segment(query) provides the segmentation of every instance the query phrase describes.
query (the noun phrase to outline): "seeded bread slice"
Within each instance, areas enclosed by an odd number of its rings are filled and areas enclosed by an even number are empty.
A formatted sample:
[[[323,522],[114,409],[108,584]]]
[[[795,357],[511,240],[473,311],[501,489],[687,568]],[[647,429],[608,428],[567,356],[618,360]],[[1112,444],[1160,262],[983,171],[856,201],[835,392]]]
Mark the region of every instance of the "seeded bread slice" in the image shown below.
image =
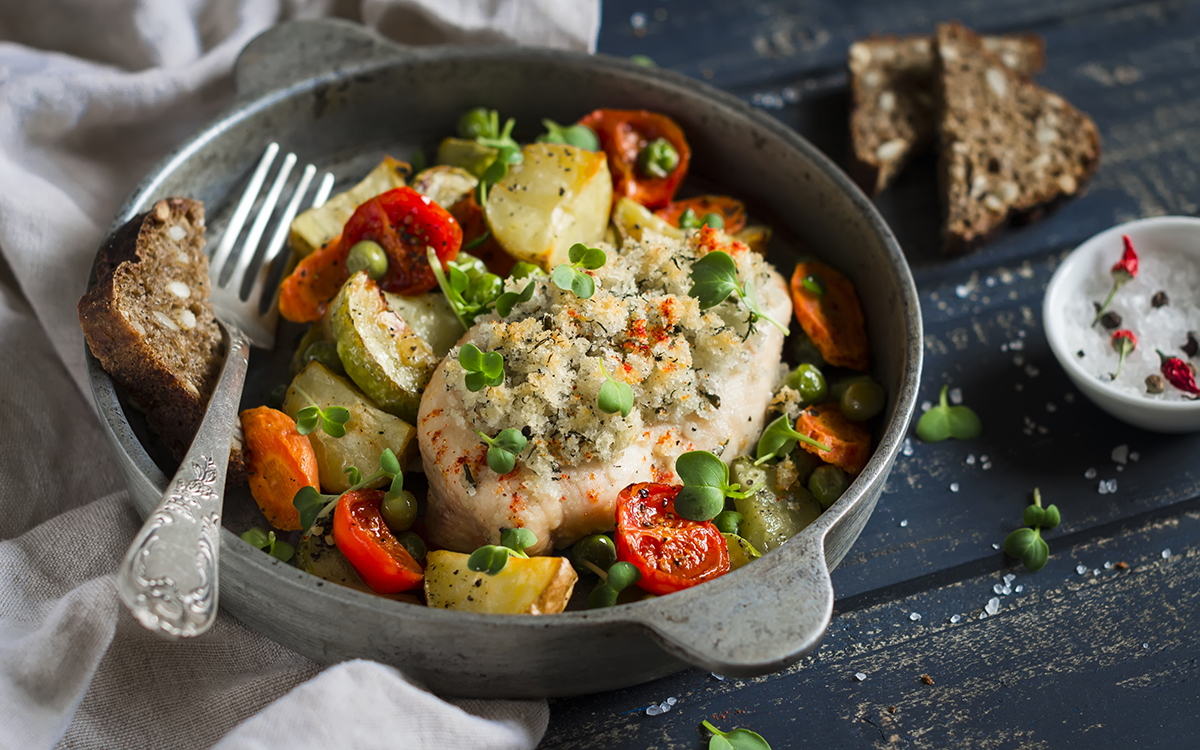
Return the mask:
[[[850,166],[854,178],[868,193],[877,194],[886,188],[911,158],[925,151],[935,140],[938,121],[936,67],[933,36],[929,35],[875,37],[855,42],[849,49],[852,101],[850,121],[851,143]],[[1031,33],[983,37],[984,45],[1008,67],[1031,76],[1044,67],[1044,42],[1040,36]]]
[[[79,300],[78,314],[89,348],[113,379],[125,388],[138,407],[145,411],[150,428],[159,436],[176,459],[181,459],[191,443],[224,362],[224,343],[211,305],[208,260],[204,253],[204,208],[200,202],[182,198],[169,198],[158,201],[150,211],[137,216],[117,230],[101,251],[97,263],[97,283]],[[232,479],[243,476],[240,448],[235,445],[228,475]]]
[[[1056,95],[1002,64],[999,58],[988,51],[979,36],[957,22],[937,26],[937,45],[942,116],[938,127],[941,144],[941,177],[945,210],[944,248],[948,255],[963,252],[983,242],[1012,219],[1036,219],[1055,201],[1076,194],[1099,167],[1100,143],[1097,129],[1091,118]]]

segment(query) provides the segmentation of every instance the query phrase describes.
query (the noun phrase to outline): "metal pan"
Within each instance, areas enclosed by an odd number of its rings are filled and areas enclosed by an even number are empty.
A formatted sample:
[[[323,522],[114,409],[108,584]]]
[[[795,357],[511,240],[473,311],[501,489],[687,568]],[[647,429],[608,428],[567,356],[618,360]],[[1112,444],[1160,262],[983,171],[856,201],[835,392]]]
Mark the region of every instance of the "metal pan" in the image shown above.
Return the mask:
[[[484,105],[518,119],[518,139],[530,139],[542,117],[568,123],[597,107],[644,108],[667,113],[680,123],[692,144],[694,177],[742,199],[782,235],[840,268],[855,281],[867,315],[874,373],[889,397],[873,458],[843,497],[795,539],[753,564],[688,591],[619,607],[541,617],[476,615],[407,605],[332,585],[274,560],[238,539],[238,508],[253,502],[236,496],[228,498],[222,540],[221,606],[253,629],[320,662],[362,657],[395,665],[436,692],[464,696],[541,697],[603,691],[647,681],[693,665],[725,675],[747,677],[776,671],[795,662],[817,645],[831,617],[833,597],[829,571],[844,557],[874,508],[914,409],[922,355],[921,320],[915,287],[899,246],[875,209],[836,166],[795,132],[727,95],[690,79],[611,58],[531,49],[404,49],[348,22],[306,21],[278,26],[249,43],[237,63],[235,104],[156,167],[129,197],[114,220],[114,229],[164,196],[183,195],[206,202],[212,235],[218,235],[236,194],[269,140],[350,181],[387,152],[401,158],[451,132],[460,112]],[[141,514],[149,514],[167,481],[136,414],[89,354],[89,376],[101,414]],[[271,381],[253,376],[271,356],[253,352],[248,399],[262,398]],[[785,270],[794,259],[785,250],[772,258]]]

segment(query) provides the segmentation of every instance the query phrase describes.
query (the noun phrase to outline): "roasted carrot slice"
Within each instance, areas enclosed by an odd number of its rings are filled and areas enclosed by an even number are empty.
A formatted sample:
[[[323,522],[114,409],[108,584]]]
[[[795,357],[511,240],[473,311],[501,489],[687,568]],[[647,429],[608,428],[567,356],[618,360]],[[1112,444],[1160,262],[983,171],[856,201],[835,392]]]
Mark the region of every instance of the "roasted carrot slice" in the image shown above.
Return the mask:
[[[654,213],[672,225],[678,227],[680,218],[688,208],[692,209],[697,219],[702,220],[709,213],[715,213],[721,216],[724,222],[724,232],[732,235],[746,226],[745,205],[739,200],[728,196],[716,195],[705,195],[696,197],[675,201]]]
[[[319,320],[330,302],[349,276],[344,265],[350,248],[343,248],[340,236],[333,239],[301,260],[295,269],[281,284],[279,306],[281,315],[290,322],[309,323]]]
[[[856,474],[862,471],[870,457],[871,439],[869,431],[861,424],[850,421],[843,416],[838,403],[826,403],[804,409],[796,420],[795,430],[830,448],[828,452],[804,442],[798,444],[827,462],[837,466],[850,474]]]
[[[798,263],[789,284],[795,316],[828,364],[866,371],[868,365],[868,350],[864,316],[852,282],[838,271],[819,261],[811,260]],[[804,279],[813,276],[817,284],[824,286],[824,292],[819,294],[805,287]]]
[[[275,528],[288,531],[301,529],[299,515],[292,503],[296,493],[305,486],[319,487],[319,475],[316,457],[309,439],[299,433],[292,418],[280,411],[263,406],[241,412],[241,418],[245,440],[247,470],[252,495],[269,522]]]

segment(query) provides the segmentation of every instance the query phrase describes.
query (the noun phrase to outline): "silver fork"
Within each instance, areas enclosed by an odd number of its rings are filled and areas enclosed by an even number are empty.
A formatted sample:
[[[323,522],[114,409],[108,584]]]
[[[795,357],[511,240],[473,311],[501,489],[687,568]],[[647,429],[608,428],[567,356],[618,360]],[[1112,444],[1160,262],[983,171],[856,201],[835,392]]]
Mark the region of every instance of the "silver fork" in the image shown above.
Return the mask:
[[[210,262],[213,308],[226,336],[227,358],[194,439],[160,502],[135,537],[119,569],[117,583],[121,599],[144,627],[172,640],[198,636],[210,629],[217,613],[219,535],[224,486],[229,453],[238,422],[238,409],[248,365],[249,345],[272,349],[278,317],[277,293],[266,289],[272,265],[284,246],[290,226],[317,169],[310,164],[305,169],[267,244],[259,254],[259,246],[297,159],[292,152],[285,157],[249,231],[235,253],[234,249],[279,150],[278,143],[269,144],[236,208]],[[333,187],[333,174],[326,173],[313,199],[313,207],[323,204]],[[250,268],[258,269],[248,294],[241,294]]]

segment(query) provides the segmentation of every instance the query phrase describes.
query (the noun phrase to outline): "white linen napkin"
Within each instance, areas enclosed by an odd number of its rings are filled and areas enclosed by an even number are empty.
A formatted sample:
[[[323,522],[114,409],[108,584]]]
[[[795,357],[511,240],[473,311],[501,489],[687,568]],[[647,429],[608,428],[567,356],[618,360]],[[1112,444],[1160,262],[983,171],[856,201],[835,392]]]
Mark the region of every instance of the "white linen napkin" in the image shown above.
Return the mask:
[[[149,167],[232,100],[231,68],[239,50],[256,35],[281,19],[337,14],[361,20],[403,43],[506,42],[592,50],[599,25],[599,0],[337,0],[0,0],[0,286],[0,587],[0,748],[290,748],[533,748],[549,721],[544,701],[444,701],[422,690],[391,667],[357,660],[324,669],[222,615],[207,636],[186,644],[167,643],[141,629],[118,601],[113,574],[139,523],[94,413],[84,374],[83,344],[75,310],[95,252],[120,202]]]

